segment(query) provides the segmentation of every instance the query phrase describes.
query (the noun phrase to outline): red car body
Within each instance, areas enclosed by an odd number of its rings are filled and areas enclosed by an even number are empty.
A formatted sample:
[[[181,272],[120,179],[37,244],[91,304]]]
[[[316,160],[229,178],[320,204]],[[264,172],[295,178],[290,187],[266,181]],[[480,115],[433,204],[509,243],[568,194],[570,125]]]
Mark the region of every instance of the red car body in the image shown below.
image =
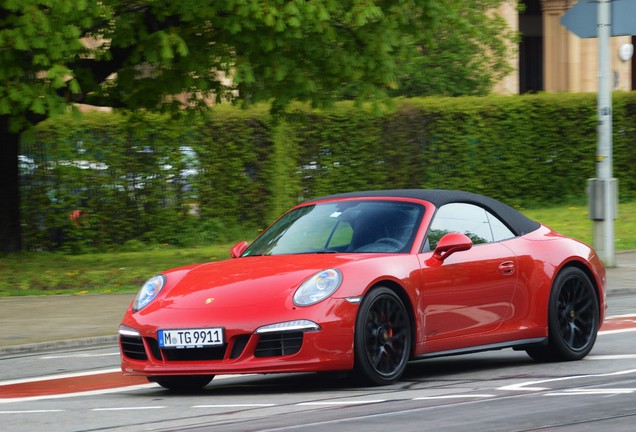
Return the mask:
[[[408,360],[502,348],[525,349],[536,360],[572,360],[584,357],[591,349],[605,313],[605,269],[593,249],[584,244],[558,234],[498,202],[482,196],[456,191],[399,190],[342,194],[310,201],[293,208],[287,215],[305,212],[286,228],[275,228],[285,222],[285,215],[269,229],[282,234],[270,238],[264,233],[250,247],[266,244],[257,255],[239,243],[233,250],[233,259],[173,269],[162,273],[159,292],[140,308],[130,305],[120,328],[123,373],[131,375],[144,375],[170,389],[189,389],[203,386],[216,374],[230,374],[351,370],[369,384],[386,384],[398,380]],[[339,247],[317,251],[294,251],[294,243],[279,249],[282,241],[300,219],[325,207],[325,217],[317,220],[343,225]],[[398,204],[401,215],[408,213],[413,226],[406,234],[401,234],[399,245],[383,238],[356,251],[351,248],[365,210],[358,203],[366,203],[376,223],[382,213]],[[440,207],[456,209],[484,210],[492,232],[502,229],[509,238],[481,243],[482,239],[472,232],[447,232],[443,220],[454,226],[456,218],[443,216]],[[194,344],[160,348],[158,330],[201,329],[223,329],[223,345],[202,347]],[[304,305],[296,294],[303,283],[326,269],[331,269],[312,291],[312,295],[331,279],[338,284],[333,293],[312,304]],[[444,237],[433,241],[433,231],[441,224]],[[389,233],[397,219],[394,214],[384,223]],[[296,239],[312,235],[299,227]],[[565,307],[563,298],[575,298]],[[356,218],[344,219],[348,211]],[[587,328],[582,336],[577,327]],[[474,224],[481,231],[483,221]],[[436,240],[436,248],[427,247]]]

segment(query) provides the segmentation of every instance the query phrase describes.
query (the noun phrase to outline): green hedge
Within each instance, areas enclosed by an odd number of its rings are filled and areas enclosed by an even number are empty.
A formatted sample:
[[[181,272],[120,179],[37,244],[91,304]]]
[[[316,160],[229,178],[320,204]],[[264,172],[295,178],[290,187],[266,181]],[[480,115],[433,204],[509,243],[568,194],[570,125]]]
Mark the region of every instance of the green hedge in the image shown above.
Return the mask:
[[[410,99],[395,100],[392,107],[381,112],[345,102],[323,112],[295,104],[286,119],[272,119],[264,105],[245,110],[227,106],[216,107],[208,117],[175,119],[148,113],[90,113],[79,117],[59,117],[38,125],[35,141],[22,143],[22,206],[25,242],[28,249],[67,249],[73,251],[143,243],[186,244],[235,239],[237,227],[264,227],[291,205],[308,198],[345,191],[386,188],[443,188],[468,190],[492,196],[513,205],[526,207],[557,204],[585,198],[586,179],[595,176],[596,128],[596,97],[592,94],[544,94],[540,95]],[[614,165],[622,200],[636,198],[636,92],[614,94]],[[82,212],[79,218],[70,217],[76,209]]]

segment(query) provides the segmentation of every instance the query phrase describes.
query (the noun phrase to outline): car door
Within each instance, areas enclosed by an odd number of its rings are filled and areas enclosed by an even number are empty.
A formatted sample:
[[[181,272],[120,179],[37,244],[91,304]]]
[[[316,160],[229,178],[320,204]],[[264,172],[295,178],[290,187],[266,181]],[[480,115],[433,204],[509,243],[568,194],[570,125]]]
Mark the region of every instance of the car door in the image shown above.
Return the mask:
[[[424,252],[419,255],[421,267],[418,280],[420,289],[418,312],[423,325],[418,335],[421,341],[428,342],[493,331],[507,317],[512,315],[512,301],[517,279],[517,258],[507,246],[505,240],[516,236],[498,219],[488,211],[476,205],[463,203],[452,203],[443,206],[437,211],[431,223]],[[432,252],[442,236],[452,232],[458,232],[466,235],[473,241],[472,249],[454,253],[445,259],[441,264],[431,265]]]

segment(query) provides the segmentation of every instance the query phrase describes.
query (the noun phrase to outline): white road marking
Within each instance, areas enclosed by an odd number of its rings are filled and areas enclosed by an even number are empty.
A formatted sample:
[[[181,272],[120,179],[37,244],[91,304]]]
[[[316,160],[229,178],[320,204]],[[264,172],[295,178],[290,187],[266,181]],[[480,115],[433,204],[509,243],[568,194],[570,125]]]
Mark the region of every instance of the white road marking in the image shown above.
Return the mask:
[[[96,375],[118,372],[122,372],[120,368],[110,368],[108,369],[103,369],[91,371],[58,374],[18,379],[2,381],[0,381],[0,386],[19,384],[34,382],[77,377]],[[241,376],[255,376],[258,374],[246,374],[238,375],[225,375],[215,376],[214,380],[216,381]]]
[[[418,397],[412,400],[426,400],[445,399],[449,399],[472,398],[481,398],[496,397],[492,394],[459,394],[457,395],[444,395],[440,396]]]
[[[26,410],[4,411],[0,411],[0,414],[28,414],[47,413],[64,412],[67,410],[57,409],[53,409],[49,410]]]
[[[627,394],[631,394],[636,392],[636,388],[617,388],[613,389],[609,388],[600,388],[596,389],[569,389],[564,391],[551,393],[546,394],[545,396],[567,396],[590,395],[610,395]]]
[[[92,411],[118,411],[139,410],[164,409],[168,407],[166,406],[145,406],[143,407],[124,407],[102,408],[94,408],[90,410]]]
[[[636,354],[625,354],[623,355],[593,355],[585,357],[584,360],[621,360],[636,359]]]
[[[125,392],[143,389],[159,388],[157,384],[153,383],[149,383],[122,387],[73,393],[67,393],[52,395],[34,396],[14,398],[0,398],[0,404],[20,402],[24,402],[74,397],[91,396],[121,392]],[[112,369],[104,369],[97,371],[83,372],[72,374],[71,373],[45,376],[34,378],[29,378],[5,381],[0,382],[0,386],[25,383],[54,379],[78,377],[85,376],[116,372],[122,371],[118,368]],[[240,376],[254,376],[257,374],[246,374],[242,375],[229,375],[215,376],[214,381],[233,378]]]
[[[275,406],[278,404],[264,403],[262,404],[226,404],[204,405],[197,405],[191,407],[193,408],[240,408],[263,407],[270,407]]]
[[[636,373],[636,369],[631,369],[629,370],[619,371],[610,373],[600,374],[579,375],[573,376],[554,378],[535,381],[530,381],[509,385],[497,388],[497,390],[508,391],[541,391],[550,390],[550,388],[544,387],[530,387],[537,384],[578,379],[597,377],[602,377],[622,375],[631,374]]]
[[[109,369],[103,369],[91,371],[68,373],[41,376],[28,378],[16,379],[12,380],[0,381],[0,386],[19,384],[42,381],[58,379],[71,378],[86,376],[105,374],[110,373],[117,372],[121,372],[121,368],[113,368]]]
[[[125,392],[144,389],[156,388],[156,384],[143,384],[139,385],[107,389],[73,393],[69,393],[53,395],[36,396],[15,398],[0,398],[0,404],[20,402],[27,402],[52,399],[76,397],[87,396],[92,396],[112,393]]]
[[[600,331],[599,330],[598,335],[605,335],[618,334],[622,333],[635,332],[636,330],[636,328],[629,328],[625,329],[609,330],[604,331]]]
[[[309,402],[297,403],[296,406],[328,406],[349,405],[353,405],[368,404],[386,402],[385,398],[380,400],[376,400],[356,401],[325,401]]]

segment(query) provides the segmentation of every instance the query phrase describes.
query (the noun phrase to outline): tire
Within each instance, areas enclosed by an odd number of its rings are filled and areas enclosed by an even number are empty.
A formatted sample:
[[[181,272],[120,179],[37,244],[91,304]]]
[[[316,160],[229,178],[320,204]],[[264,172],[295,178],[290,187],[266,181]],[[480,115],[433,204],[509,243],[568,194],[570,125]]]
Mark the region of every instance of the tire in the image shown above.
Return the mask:
[[[598,301],[594,287],[586,274],[580,269],[573,267],[568,267],[558,274],[552,287],[548,308],[548,342],[544,347],[528,349],[527,353],[534,359],[541,362],[554,361],[566,361],[579,360],[585,357],[592,349],[596,340],[599,324],[599,310]]]
[[[156,383],[165,388],[174,392],[184,393],[191,392],[197,392],[201,390],[211,382],[215,375],[192,375],[190,376],[172,376],[148,377],[148,381]]]
[[[354,348],[354,365],[353,376],[360,384],[371,385],[386,385],[394,382],[400,378],[406,368],[410,355],[412,340],[411,323],[406,309],[399,296],[389,289],[384,287],[379,287],[370,291],[364,298],[361,303],[355,325]]]

